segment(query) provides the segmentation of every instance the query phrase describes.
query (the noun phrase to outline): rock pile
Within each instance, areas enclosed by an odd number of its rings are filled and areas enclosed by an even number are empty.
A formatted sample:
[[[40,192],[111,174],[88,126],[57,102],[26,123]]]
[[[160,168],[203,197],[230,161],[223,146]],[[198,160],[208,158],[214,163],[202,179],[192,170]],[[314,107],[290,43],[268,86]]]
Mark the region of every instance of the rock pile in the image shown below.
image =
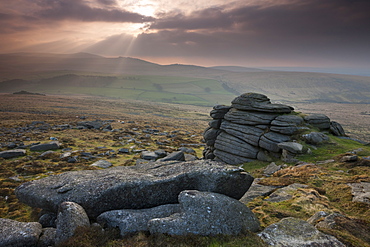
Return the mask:
[[[329,131],[335,135],[344,135],[343,128],[337,122],[331,122],[329,118],[322,114],[312,114],[304,117],[300,116],[294,112],[292,107],[281,104],[272,104],[269,99],[265,95],[254,93],[247,93],[239,96],[233,100],[231,106],[216,105],[210,113],[213,120],[209,122],[209,126],[205,131],[203,136],[207,146],[204,151],[204,158],[221,161],[234,165],[255,160],[269,161],[273,158],[279,158],[283,155],[286,159],[309,151],[300,144],[293,142],[300,131],[315,128],[321,131]],[[308,134],[307,139],[312,142],[314,140],[325,141],[325,137],[317,138],[323,133],[317,132],[321,134]]]

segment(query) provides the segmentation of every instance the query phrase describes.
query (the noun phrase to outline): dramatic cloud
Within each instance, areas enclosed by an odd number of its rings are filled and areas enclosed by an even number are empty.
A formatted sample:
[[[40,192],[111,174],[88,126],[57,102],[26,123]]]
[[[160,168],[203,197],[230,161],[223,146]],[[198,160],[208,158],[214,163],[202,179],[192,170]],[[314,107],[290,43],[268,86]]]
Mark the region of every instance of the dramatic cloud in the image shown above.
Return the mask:
[[[63,20],[76,20],[90,22],[98,21],[107,22],[126,22],[141,23],[155,20],[151,17],[146,17],[142,15],[135,13],[130,12],[123,10],[113,9],[113,10],[94,7],[87,5],[81,0],[68,0],[60,1],[56,0],[52,1],[48,1],[48,7],[34,14],[42,19]],[[101,0],[100,3],[106,3],[114,4],[114,1]]]
[[[102,4],[105,5],[117,5],[117,1],[115,0],[97,0],[97,2]]]
[[[13,0],[0,3],[0,30],[2,37],[0,44],[0,52],[15,51],[27,51],[70,52],[83,51],[110,56],[130,56],[149,59],[155,62],[170,63],[177,62],[208,65],[225,64],[252,66],[346,66],[370,68],[370,0],[249,0],[184,0],[174,1],[169,4],[167,0],[33,0]]]

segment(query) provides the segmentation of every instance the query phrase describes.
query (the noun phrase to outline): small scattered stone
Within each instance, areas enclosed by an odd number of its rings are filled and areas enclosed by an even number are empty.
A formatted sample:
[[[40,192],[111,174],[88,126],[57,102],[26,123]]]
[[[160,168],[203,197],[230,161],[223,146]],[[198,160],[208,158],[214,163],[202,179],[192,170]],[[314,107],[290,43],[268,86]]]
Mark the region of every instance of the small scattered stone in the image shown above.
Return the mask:
[[[277,171],[281,169],[281,165],[277,166],[275,162],[271,162],[264,170],[263,175],[266,176],[270,176]]]
[[[93,166],[103,168],[108,168],[112,166],[112,163],[106,160],[101,160],[97,161],[90,165],[91,166]]]
[[[7,159],[12,158],[14,158],[26,155],[26,151],[23,149],[15,149],[13,150],[9,150],[0,152],[0,157],[3,158]]]
[[[166,161],[185,161],[185,156],[183,152],[181,151],[177,151],[179,152],[174,152],[170,154],[165,157],[158,160],[159,161],[163,162]]]
[[[278,147],[289,152],[293,154],[302,154],[306,153],[308,149],[303,146],[302,144],[295,142],[283,142],[278,144]]]
[[[119,150],[118,148],[118,153],[123,154],[129,154],[130,152],[130,150],[126,148],[120,148]]]
[[[323,133],[319,132],[312,132],[308,134],[306,134],[302,136],[306,143],[316,145],[321,144],[325,142],[329,141],[329,137]]]
[[[151,151],[143,151],[141,154],[141,158],[145,160],[155,160],[159,157],[158,156],[155,152]]]
[[[60,148],[60,143],[56,141],[53,141],[49,143],[45,143],[32,146],[30,148],[31,151],[42,151],[55,150]]]
[[[342,162],[354,162],[358,160],[358,156],[356,155],[347,155],[343,156],[340,160]]]
[[[74,163],[78,162],[77,156],[73,157],[69,157],[67,160],[68,163]]]

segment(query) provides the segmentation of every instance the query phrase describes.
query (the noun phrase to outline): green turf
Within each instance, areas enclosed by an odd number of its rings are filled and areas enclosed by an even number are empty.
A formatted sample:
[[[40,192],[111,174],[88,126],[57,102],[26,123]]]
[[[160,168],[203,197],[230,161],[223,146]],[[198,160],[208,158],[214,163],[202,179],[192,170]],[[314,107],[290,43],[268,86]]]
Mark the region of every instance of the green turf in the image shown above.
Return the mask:
[[[203,106],[212,106],[216,104],[228,104],[236,96],[224,89],[219,81],[211,79],[194,78],[188,77],[135,75],[94,74],[85,72],[57,71],[55,72],[47,72],[32,76],[33,86],[26,89],[30,91],[47,94],[83,94],[125,99],[130,99],[180,104],[185,104]]]

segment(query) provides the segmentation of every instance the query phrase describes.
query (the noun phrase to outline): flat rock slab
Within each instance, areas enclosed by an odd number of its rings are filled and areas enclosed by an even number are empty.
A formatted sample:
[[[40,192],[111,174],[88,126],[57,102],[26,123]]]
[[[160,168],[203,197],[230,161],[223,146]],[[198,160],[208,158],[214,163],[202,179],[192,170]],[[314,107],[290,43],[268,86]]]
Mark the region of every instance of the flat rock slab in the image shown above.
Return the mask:
[[[330,235],[325,234],[319,231],[313,226],[307,222],[303,220],[291,217],[282,219],[280,222],[271,225],[265,228],[262,232],[258,234],[269,246],[299,247],[310,246],[319,246],[342,247],[346,246],[334,237]]]
[[[37,222],[20,222],[13,220],[0,218],[0,246],[8,247],[31,247],[36,246],[39,239],[40,234],[42,233],[42,225]]]
[[[149,208],[166,204],[173,204],[178,202],[178,196],[181,191],[190,190],[208,191],[223,194],[239,200],[249,188],[255,178],[241,168],[210,160],[200,160],[185,162],[172,161],[152,163],[129,167],[115,167],[102,170],[89,170],[68,172],[25,183],[16,188],[15,193],[20,201],[34,207],[44,209],[56,213],[61,202],[68,201],[75,202],[82,206],[90,218],[94,218],[106,211],[121,209],[136,209]]]
[[[275,113],[253,112],[248,111],[244,111],[232,108],[225,116],[224,119],[229,121],[230,122],[243,125],[253,125],[251,126],[258,125],[268,125],[279,115]]]
[[[13,150],[9,150],[0,152],[0,156],[1,158],[5,158],[5,159],[18,157],[26,155],[26,151],[23,149],[15,149]]]
[[[268,112],[281,113],[289,113],[293,110],[295,110],[291,107],[286,105],[280,104],[271,104],[270,99],[266,96],[261,94],[255,93],[245,93],[235,98],[232,102],[232,107],[236,108],[236,109],[252,111]]]
[[[30,148],[31,151],[42,151],[55,150],[60,148],[60,143],[56,141],[51,141],[53,142],[38,144],[39,145],[35,145],[31,147]]]

